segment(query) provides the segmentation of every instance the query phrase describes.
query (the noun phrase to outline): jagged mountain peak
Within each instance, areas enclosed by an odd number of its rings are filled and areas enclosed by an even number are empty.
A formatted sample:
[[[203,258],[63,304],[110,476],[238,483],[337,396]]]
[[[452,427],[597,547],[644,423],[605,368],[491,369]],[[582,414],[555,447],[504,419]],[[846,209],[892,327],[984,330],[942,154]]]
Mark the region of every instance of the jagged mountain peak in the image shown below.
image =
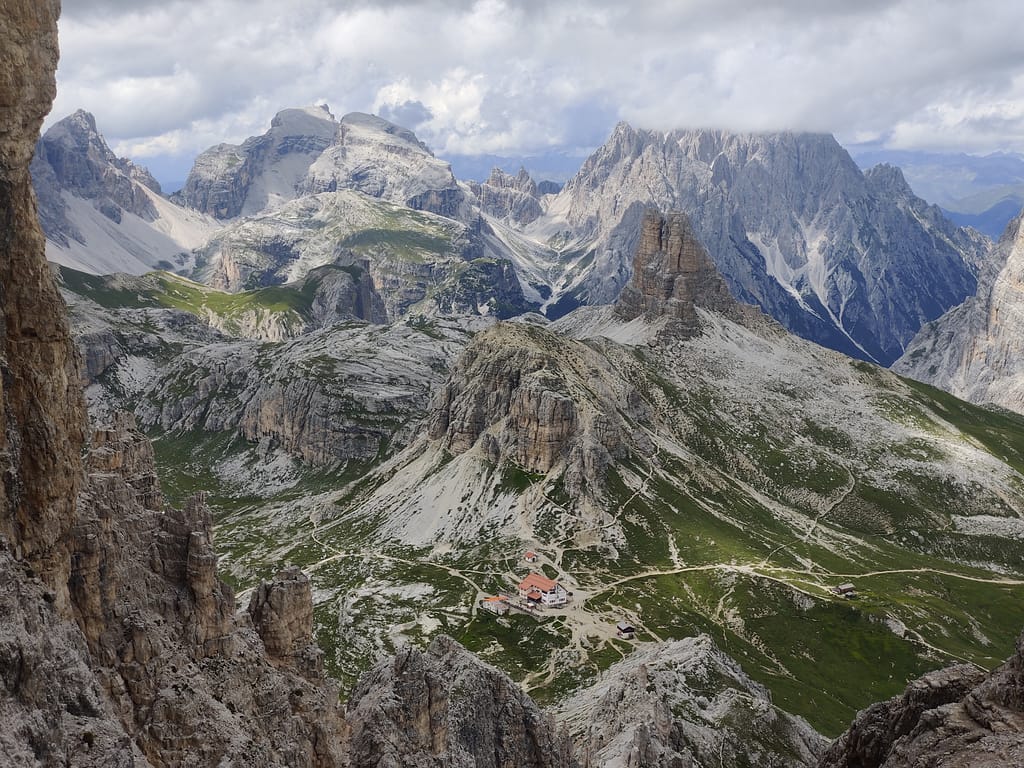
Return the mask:
[[[334,142],[314,159],[296,190],[299,196],[346,189],[458,220],[468,220],[464,193],[458,184],[448,163],[435,157],[427,146],[417,138],[413,132],[375,115],[355,112],[341,118],[339,132]]]
[[[570,768],[576,765],[569,739],[518,686],[496,669],[479,660],[448,636],[438,635],[424,652],[407,646],[363,676],[354,693],[348,716],[351,724],[350,750],[356,765],[413,765],[435,768],[443,766],[475,766],[479,768],[510,768],[514,766],[543,766],[553,768]]]
[[[499,167],[494,167],[485,183],[494,187],[516,189],[530,194],[537,195],[537,189],[536,184],[525,167],[521,166],[519,170],[515,175],[508,173]]]
[[[74,183],[74,179],[63,172],[62,164],[70,155],[80,160],[85,157],[92,166],[93,174],[121,172],[158,194],[163,194],[160,185],[147,169],[129,159],[116,157],[99,130],[94,115],[83,109],[79,109],[51,126],[41,139],[49,161],[57,175],[60,182],[65,184]]]
[[[98,139],[106,146],[98,132],[96,121],[94,115],[84,109],[80,108],[71,114],[60,120],[48,129],[44,135],[54,141],[63,140],[75,140],[83,137],[87,139]]]
[[[643,211],[648,206],[687,211],[702,242],[739,301],[756,304],[796,334],[851,355],[887,364],[896,358],[919,327],[973,292],[976,268],[985,244],[971,233],[958,228],[905,189],[870,182],[830,134],[788,132],[746,133],[706,129],[662,131],[640,130],[621,122],[604,145],[596,150],[528,232],[569,243],[573,253],[590,254],[553,306],[612,303],[626,281]]]
[[[242,215],[250,215],[278,207],[298,195],[297,189],[314,161],[333,142],[338,131],[338,123],[325,105],[281,110],[275,115],[268,130],[263,135],[251,137],[240,145],[219,144],[204,151],[197,158],[183,188],[176,197],[182,204],[221,219],[230,219]]]
[[[50,260],[83,271],[98,274],[117,272],[140,274],[156,266],[172,269],[179,268],[189,260],[188,253],[207,238],[214,224],[202,216],[181,209],[162,196],[160,186],[147,169],[113,153],[102,136],[93,115],[83,110],[79,110],[53,125],[38,141],[31,169],[42,225],[47,238],[47,255]]]
[[[497,219],[507,221],[520,226],[527,225],[543,215],[543,209],[539,201],[540,193],[537,185],[525,168],[521,167],[517,174],[513,175],[506,172],[496,166],[483,184],[471,184],[470,188],[478,198],[480,207],[483,212]]]
[[[880,163],[867,170],[864,174],[866,179],[877,188],[884,189],[903,195],[913,195],[913,192],[902,171],[899,167],[886,163]]]
[[[82,108],[52,125],[41,138],[41,146],[59,181],[78,191],[95,192],[94,186],[101,180],[101,176],[112,168],[122,171],[127,162],[116,157],[97,128],[95,117]]]

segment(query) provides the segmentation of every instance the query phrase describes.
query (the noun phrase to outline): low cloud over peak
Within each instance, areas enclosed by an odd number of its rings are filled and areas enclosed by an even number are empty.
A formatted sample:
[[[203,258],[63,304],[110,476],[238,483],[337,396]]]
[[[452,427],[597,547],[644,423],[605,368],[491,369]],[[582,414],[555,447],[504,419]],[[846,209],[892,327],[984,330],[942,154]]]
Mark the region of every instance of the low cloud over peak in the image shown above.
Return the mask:
[[[1024,151],[1024,58],[1017,37],[1024,14],[1013,2],[982,0],[971,5],[931,0],[878,0],[862,3],[792,0],[752,5],[738,0],[628,4],[599,0],[556,3],[485,0],[454,2],[371,2],[212,0],[203,3],[131,0],[79,0],[66,3],[55,120],[81,106],[91,111],[116,150],[140,159],[192,155],[212,144],[262,133],[279,108],[327,100],[338,113],[370,110],[415,130],[439,154],[527,155],[598,144],[619,119],[658,129],[710,126],[750,130],[783,128],[834,132],[844,141],[876,139],[902,148]]]

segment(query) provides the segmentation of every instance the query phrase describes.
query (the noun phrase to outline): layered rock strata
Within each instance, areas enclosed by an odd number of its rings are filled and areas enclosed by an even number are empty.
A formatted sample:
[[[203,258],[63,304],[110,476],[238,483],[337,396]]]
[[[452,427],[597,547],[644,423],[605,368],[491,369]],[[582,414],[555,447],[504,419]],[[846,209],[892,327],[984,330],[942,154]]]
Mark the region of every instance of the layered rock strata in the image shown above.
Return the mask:
[[[699,331],[697,308],[704,308],[738,321],[746,314],[753,316],[751,308],[743,309],[733,297],[726,283],[696,236],[686,215],[682,213],[673,213],[666,216],[650,208],[644,215],[633,260],[633,274],[616,303],[616,314],[627,321],[643,316],[648,322],[667,317],[674,332],[684,337],[691,337]]]
[[[651,417],[637,390],[603,369],[599,355],[586,346],[524,324],[504,322],[476,336],[455,365],[451,375],[435,399],[429,434],[456,455],[477,447],[490,462],[510,461],[532,473],[545,473],[563,466],[570,492],[588,495],[603,487],[603,473],[613,456],[620,455],[642,435],[631,436],[622,416],[645,422]],[[645,443],[639,450],[649,450]]]
[[[362,676],[346,713],[351,724],[350,757],[352,768],[379,766],[417,766],[421,768],[527,768],[575,766],[570,741],[557,731],[551,718],[543,714],[528,696],[499,671],[477,660],[449,637],[438,635],[425,652],[409,647],[400,650],[395,657]]]

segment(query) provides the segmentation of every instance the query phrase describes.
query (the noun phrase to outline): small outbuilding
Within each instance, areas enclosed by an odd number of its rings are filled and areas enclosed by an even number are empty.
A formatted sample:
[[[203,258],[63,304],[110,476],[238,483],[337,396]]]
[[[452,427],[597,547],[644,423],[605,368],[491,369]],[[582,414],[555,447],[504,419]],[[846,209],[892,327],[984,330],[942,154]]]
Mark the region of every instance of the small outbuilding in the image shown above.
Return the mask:
[[[481,608],[498,615],[504,615],[509,613],[510,607],[506,598],[499,596],[491,596],[481,599],[480,604]]]
[[[533,563],[537,562],[539,558],[536,552],[532,551],[527,551],[524,555],[524,559],[528,562]]]
[[[849,599],[857,598],[857,593],[854,584],[850,583],[845,583],[833,587],[832,591],[837,595]]]

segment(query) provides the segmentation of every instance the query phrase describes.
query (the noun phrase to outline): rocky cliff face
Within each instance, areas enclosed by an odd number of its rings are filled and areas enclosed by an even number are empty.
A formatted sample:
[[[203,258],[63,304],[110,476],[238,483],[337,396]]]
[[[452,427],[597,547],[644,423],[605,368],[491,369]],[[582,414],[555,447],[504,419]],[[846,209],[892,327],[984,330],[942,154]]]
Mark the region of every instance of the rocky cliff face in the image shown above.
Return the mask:
[[[439,635],[424,652],[408,647],[361,678],[348,707],[348,720],[353,723],[350,743],[352,768],[409,765],[435,768],[530,768],[575,766],[571,744],[566,736],[558,733],[551,718],[541,712],[529,697],[500,672],[476,659],[450,638]]]
[[[198,157],[183,188],[174,198],[182,204],[223,220],[275,208],[297,196],[297,189],[312,163],[334,140],[339,125],[326,106],[282,110],[273,118],[270,129],[262,136],[249,138],[240,146],[221,144],[207,150]]]
[[[477,197],[482,213],[522,226],[528,225],[544,213],[539,200],[541,194],[536,184],[525,169],[521,168],[514,177],[498,168],[494,168],[486,182],[478,185],[471,185],[471,189]]]
[[[934,672],[910,683],[903,695],[872,706],[860,713],[848,731],[833,743],[819,763],[819,768],[909,768],[913,766],[940,765],[946,768],[992,768],[1024,764],[1024,639],[1024,635],[1017,643],[1016,653],[1003,665],[988,675],[973,666],[961,665]]]
[[[613,455],[622,454],[630,440],[621,413],[643,420],[645,411],[636,390],[603,374],[598,356],[583,345],[554,346],[552,336],[524,324],[506,322],[477,335],[454,366],[451,376],[435,400],[430,432],[448,450],[459,455],[475,447],[491,462],[512,462],[530,472],[545,474],[557,467],[569,469],[569,492],[582,498],[600,492],[603,474]]]
[[[616,313],[627,321],[643,316],[649,323],[664,317],[669,318],[674,331],[684,336],[696,335],[699,327],[697,307],[703,308],[737,320],[744,313],[731,294],[727,285],[696,236],[685,214],[675,213],[666,217],[654,210],[649,210],[642,221],[639,238],[634,254],[632,279],[624,288],[616,304]]]
[[[404,325],[377,327],[358,325],[325,329],[276,345],[239,341],[200,346],[175,358],[149,386],[137,410],[142,423],[176,431],[237,432],[245,439],[269,449],[278,448],[309,463],[320,466],[350,459],[371,459],[412,437],[405,427],[419,419],[461,344],[457,336],[437,332],[438,339]]]
[[[80,374],[61,301],[43,256],[44,242],[39,227],[28,167],[38,132],[55,93],[53,72],[57,61],[56,21],[59,1],[31,2],[13,2],[0,17],[6,43],[0,53],[0,209],[3,218],[0,260],[0,301],[5,318],[0,330],[0,368],[2,372],[3,428],[0,432],[0,534],[5,537],[15,557],[40,572],[56,594],[60,609],[67,612],[68,540],[80,478],[80,452],[84,439],[84,407],[79,384]]]
[[[654,767],[716,765],[756,768],[793,768],[816,765],[826,741],[805,722],[775,707],[767,690],[747,677],[734,661],[722,653],[706,634],[641,650],[613,665],[599,682],[559,705],[559,717],[580,745],[580,761],[583,768],[606,766],[637,766]]]
[[[587,303],[609,303],[625,282],[643,207],[651,204],[689,213],[698,235],[739,301],[758,305],[794,333],[848,353],[890,364],[921,326],[961,300],[975,289],[973,266],[984,247],[982,240],[942,219],[940,212],[914,197],[896,170],[889,169],[864,176],[833,137],[803,134],[735,134],[718,131],[642,132],[620,123],[607,143],[591,156],[548,208],[550,214],[533,225],[537,233],[568,230],[594,254],[589,276],[573,285],[576,298]]]
[[[232,295],[163,271],[137,276],[124,275],[90,276],[63,267],[58,272],[65,294],[73,307],[76,334],[85,357],[91,381],[110,364],[111,326],[119,327],[119,346],[143,354],[154,349],[151,337],[155,323],[168,338],[189,334],[195,339],[244,338],[278,342],[345,321],[358,321],[380,324],[387,322],[385,303],[373,284],[369,263],[364,260],[345,267],[330,265],[314,269],[294,283]],[[204,334],[199,327],[208,326]]]
[[[234,621],[231,591],[216,579],[208,516],[199,502],[179,512],[163,509],[148,443],[125,418],[95,435],[83,469],[84,411],[77,366],[61,301],[44,258],[43,239],[36,221],[28,165],[40,124],[53,97],[58,2],[7,3],[0,16],[5,45],[0,55],[0,209],[5,219],[2,270],[4,428],[2,434],[3,489],[0,498],[0,569],[4,576],[4,620],[0,625],[0,705],[4,723],[0,761],[6,765],[145,765],[218,764],[335,765],[342,729],[335,711],[336,692],[320,678],[313,682],[270,666],[257,634]]]
[[[1024,215],[1019,215],[1010,224],[986,263],[975,294],[934,322],[926,325],[908,346],[906,352],[892,367],[895,371],[942,388],[964,399],[978,403],[992,403],[1019,412],[1024,412],[1024,350],[1021,339],[1021,330],[1024,325],[1024,309],[1020,297],[1024,279]]]
[[[312,270],[327,265],[365,270],[384,303],[388,318],[400,318],[413,311],[419,314],[495,314],[506,317],[534,306],[527,302],[513,265],[486,247],[478,226],[466,226],[449,218],[380,200],[349,189],[311,195],[289,202],[276,211],[244,219],[223,229],[200,251],[197,278],[217,288],[233,292],[301,280]]]
[[[222,220],[274,211],[286,202],[305,196],[346,189],[453,218],[467,212],[463,193],[446,162],[440,161],[409,131],[370,114],[352,113],[337,121],[325,106],[284,110],[276,115],[267,134],[251,138],[239,146],[220,144],[199,155],[182,191],[175,198],[178,202]]]
[[[352,112],[341,119],[337,140],[311,165],[301,188],[303,195],[348,188],[371,196],[450,218],[468,221],[471,217],[463,192],[447,163],[434,157],[428,148],[410,131],[373,115]]]
[[[263,585],[249,614],[259,619],[255,627],[235,616],[234,594],[217,576],[209,513],[201,499],[193,499],[180,511],[163,506],[149,441],[135,430],[131,417],[121,416],[110,427],[97,431],[87,460],[88,480],[75,525],[70,586],[76,617],[101,684],[129,738],[152,765],[174,765],[193,760],[201,764],[245,764],[254,760],[274,765],[338,765],[343,732],[335,688],[298,652],[313,643],[307,632],[303,644],[297,634],[308,625],[301,618],[312,609],[291,593],[292,577]],[[284,656],[276,639],[287,635],[297,650]],[[280,608],[273,616],[261,608],[267,604]]]

